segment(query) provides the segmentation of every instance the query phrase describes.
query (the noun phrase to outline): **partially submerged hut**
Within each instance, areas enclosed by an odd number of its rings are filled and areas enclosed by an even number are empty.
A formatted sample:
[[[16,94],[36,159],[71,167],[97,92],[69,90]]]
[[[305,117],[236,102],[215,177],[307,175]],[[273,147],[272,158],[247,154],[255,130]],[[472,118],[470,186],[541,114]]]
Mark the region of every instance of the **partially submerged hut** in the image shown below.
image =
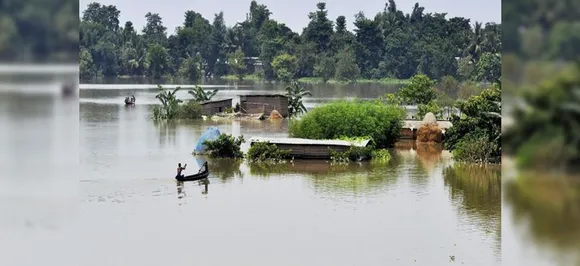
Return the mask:
[[[268,142],[276,145],[279,149],[286,150],[290,150],[290,156],[291,156],[297,159],[330,159],[331,155],[329,149],[338,152],[346,152],[351,146],[362,147],[369,146],[370,140],[351,141],[339,140],[319,140],[295,138],[266,138],[256,137],[251,139],[250,140],[250,146],[258,142]]]
[[[245,113],[252,114],[258,114],[269,115],[273,110],[277,110],[283,117],[288,117],[289,113],[288,109],[289,101],[288,97],[286,95],[278,94],[262,94],[260,95],[244,95],[240,96],[240,103],[241,111]]]
[[[230,98],[228,99],[216,100],[203,102],[200,104],[202,107],[202,114],[206,116],[211,116],[216,114],[219,113],[225,112],[227,108],[232,108],[232,99]]]

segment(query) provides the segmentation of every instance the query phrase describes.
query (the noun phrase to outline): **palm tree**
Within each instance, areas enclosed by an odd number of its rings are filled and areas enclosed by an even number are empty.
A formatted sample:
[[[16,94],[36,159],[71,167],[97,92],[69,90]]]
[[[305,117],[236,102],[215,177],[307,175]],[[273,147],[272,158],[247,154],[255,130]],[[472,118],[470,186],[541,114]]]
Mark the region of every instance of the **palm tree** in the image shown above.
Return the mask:
[[[289,100],[289,112],[290,116],[296,116],[299,114],[308,112],[302,101],[305,96],[312,96],[311,92],[302,87],[298,82],[294,80],[286,89]]]
[[[476,22],[474,26],[474,32],[472,33],[472,37],[469,45],[464,52],[465,55],[468,56],[467,55],[471,56],[472,63],[476,63],[482,53],[483,37],[484,39],[482,28],[482,23],[480,22]]]

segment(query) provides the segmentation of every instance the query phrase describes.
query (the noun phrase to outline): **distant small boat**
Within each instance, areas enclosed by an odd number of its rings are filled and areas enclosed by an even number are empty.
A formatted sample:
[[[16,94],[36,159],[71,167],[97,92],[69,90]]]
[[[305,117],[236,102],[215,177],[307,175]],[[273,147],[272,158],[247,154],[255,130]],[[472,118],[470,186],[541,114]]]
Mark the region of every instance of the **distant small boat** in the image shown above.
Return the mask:
[[[176,176],[175,179],[182,182],[185,181],[194,181],[204,179],[208,177],[209,175],[209,170],[207,166],[207,162],[205,162],[202,166],[198,173],[192,175],[184,176]]]
[[[124,101],[126,105],[131,105],[135,104],[135,98],[133,97],[126,97]]]
[[[71,84],[63,84],[61,88],[62,95],[66,97],[69,97],[74,95],[74,86]]]

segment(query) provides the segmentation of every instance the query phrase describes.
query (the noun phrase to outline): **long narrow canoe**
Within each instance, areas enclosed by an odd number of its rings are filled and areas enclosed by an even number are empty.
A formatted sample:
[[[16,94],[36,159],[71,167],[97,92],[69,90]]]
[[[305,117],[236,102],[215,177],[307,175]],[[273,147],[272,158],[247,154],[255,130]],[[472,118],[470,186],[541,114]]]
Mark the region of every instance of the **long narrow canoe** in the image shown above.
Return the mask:
[[[209,171],[207,166],[207,162],[205,162],[203,166],[202,165],[203,171],[199,171],[198,173],[192,175],[184,176],[177,176],[175,177],[177,181],[182,181],[180,182],[187,181],[194,181],[204,179],[208,177],[209,175]]]

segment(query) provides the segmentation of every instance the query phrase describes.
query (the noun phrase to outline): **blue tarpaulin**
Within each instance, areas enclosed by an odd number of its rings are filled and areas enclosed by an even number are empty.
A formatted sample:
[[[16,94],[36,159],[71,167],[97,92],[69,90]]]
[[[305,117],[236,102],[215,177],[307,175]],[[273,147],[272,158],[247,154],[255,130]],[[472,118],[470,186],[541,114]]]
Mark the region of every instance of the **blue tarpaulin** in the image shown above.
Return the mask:
[[[203,145],[203,142],[207,140],[215,140],[219,137],[220,133],[219,129],[216,127],[209,127],[200,137],[194,151],[196,153],[201,153],[205,152],[205,145]]]

